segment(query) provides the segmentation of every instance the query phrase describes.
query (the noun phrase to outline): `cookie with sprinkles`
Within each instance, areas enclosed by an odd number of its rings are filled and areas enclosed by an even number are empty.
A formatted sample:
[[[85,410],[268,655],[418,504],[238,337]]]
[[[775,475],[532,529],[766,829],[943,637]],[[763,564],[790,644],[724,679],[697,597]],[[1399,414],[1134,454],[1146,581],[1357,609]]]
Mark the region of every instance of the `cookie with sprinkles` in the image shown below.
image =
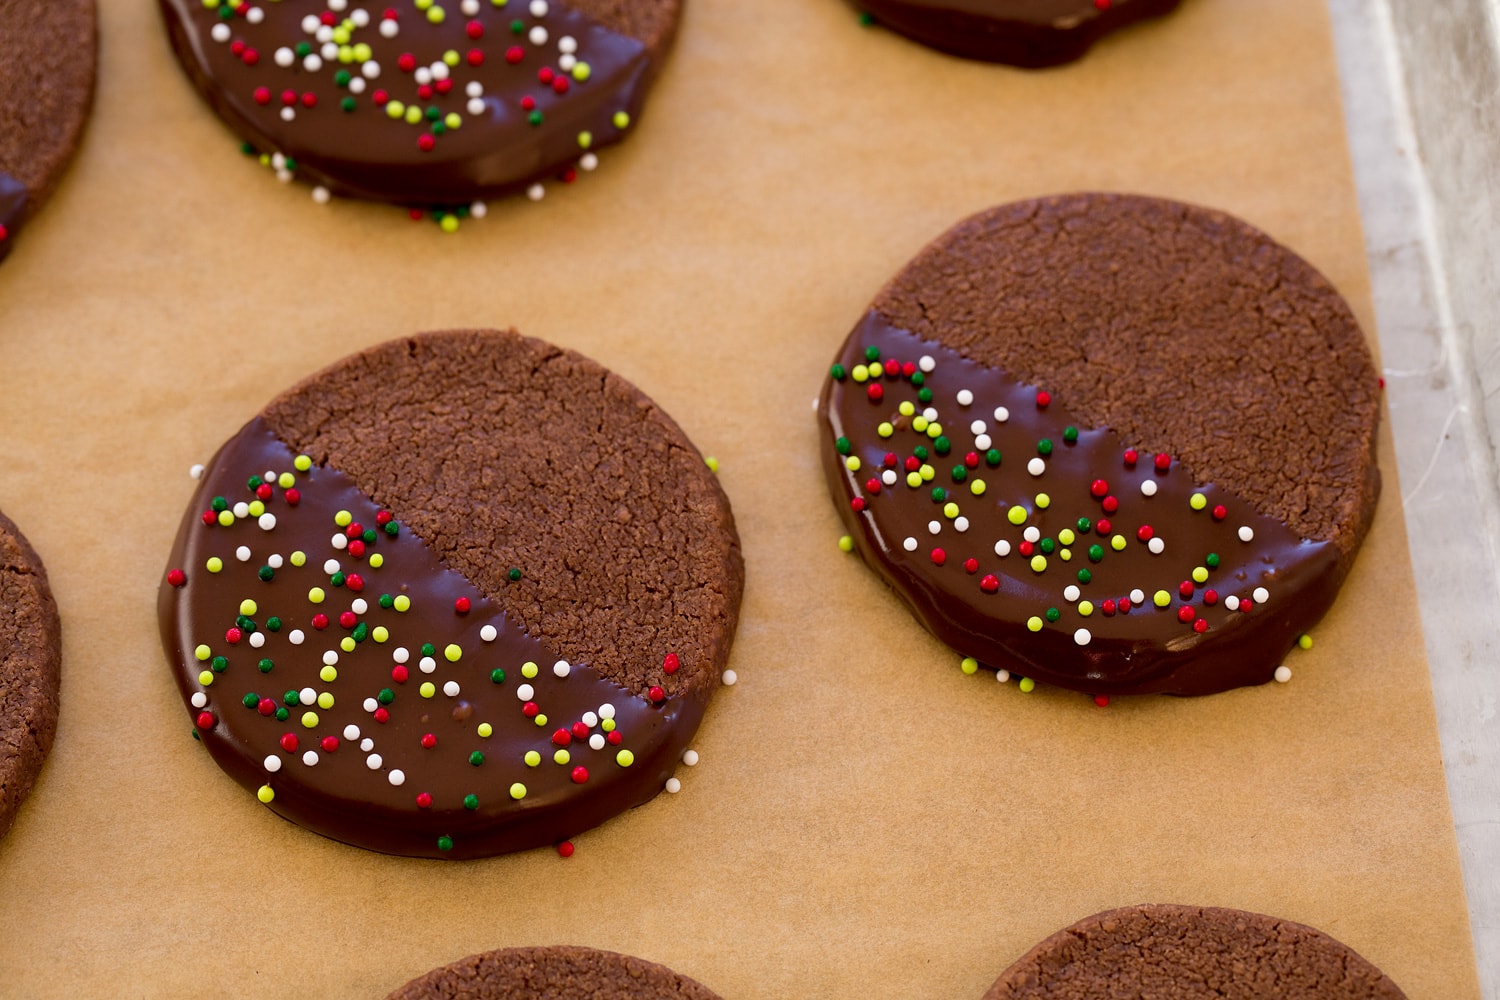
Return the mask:
[[[158,592],[162,637],[195,735],[224,770],[274,812],[334,839],[394,855],[469,858],[558,843],[682,783],[673,772],[698,760],[689,743],[722,679],[738,614],[744,572],[730,506],[713,473],[680,428],[638,389],[584,357],[511,332],[458,331],[420,335],[374,347],[335,364],[274,399],[204,467]]]
[[[11,828],[21,803],[27,798],[53,742],[58,717],[61,637],[58,612],[43,565],[31,545],[9,519],[0,513],[0,623],[0,837]]]
[[[1206,694],[1289,677],[1283,658],[1330,607],[1372,519],[1381,481],[1374,456],[1380,387],[1366,342],[1345,301],[1312,266],[1253,227],[1220,212],[1159,199],[1107,194],[1076,194],[1006,205],[972,216],[928,246],[880,292],[827,371],[819,404],[824,472],[854,547],[911,606],[921,622],[959,652],[969,673],[981,665],[1010,674],[1099,696],[1132,693]]]
[[[521,190],[538,200],[551,180],[569,182],[598,165],[598,152],[628,136],[675,35],[681,0],[405,0],[381,5],[349,0],[160,0],[172,46],[192,83],[214,111],[282,180],[305,179],[319,202],[334,194],[386,201],[419,208],[448,207],[452,224],[487,198]]]
[[[1181,0],[855,0],[868,18],[930,47],[962,57],[1032,68],[1054,66],[1080,59],[1100,37],[1149,18],[1161,16],[1175,10]]]
[[[1285,1000],[1405,1000],[1405,995],[1387,976],[1353,950],[1323,932],[1303,924],[1235,909],[1154,904],[1119,908],[1090,916],[1047,938],[1009,968],[985,995],[984,1000],[1081,1000],[1107,996],[1153,997],[1162,1000],[1255,1000],[1269,996]]]
[[[576,946],[510,948],[473,955],[416,978],[390,994],[387,1000],[544,1000],[560,997],[587,997],[591,1000],[719,1000],[717,995],[695,981],[655,963],[617,953]]]
[[[29,220],[55,188],[77,148],[92,99],[97,63],[97,30],[94,0],[0,0],[0,39],[4,39],[5,57],[0,64],[0,261],[8,256],[21,226]]]

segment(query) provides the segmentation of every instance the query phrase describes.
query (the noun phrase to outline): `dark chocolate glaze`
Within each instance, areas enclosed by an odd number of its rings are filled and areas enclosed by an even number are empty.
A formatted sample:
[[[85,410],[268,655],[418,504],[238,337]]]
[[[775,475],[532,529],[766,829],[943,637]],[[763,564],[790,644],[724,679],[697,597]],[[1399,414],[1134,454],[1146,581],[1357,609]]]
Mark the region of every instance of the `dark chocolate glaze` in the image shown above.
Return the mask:
[[[887,27],[936,49],[963,57],[1033,68],[1052,66],[1079,59],[1102,35],[1147,18],[1163,15],[1175,9],[1181,0],[1111,0],[1102,6],[1091,0],[857,0],[858,5]]]
[[[394,538],[380,529],[361,558],[331,545],[338,510],[374,529],[381,510],[338,470],[317,466],[295,474],[301,499],[293,507],[279,485],[265,505],[275,527],[263,529],[253,511],[228,526],[203,524],[202,515],[219,496],[230,505],[255,501],[249,477],[292,471],[296,454],[257,417],[220,450],[206,470],[175,542],[168,567],[186,572],[185,586],[163,582],[158,603],[163,642],[200,737],[217,763],[252,794],[269,785],[274,812],[325,836],[387,854],[468,859],[556,843],[655,796],[671,775],[702,717],[707,695],[670,697],[658,706],[598,675],[585,664],[572,664],[565,678],[554,676],[555,655],[512,623],[462,576],[449,570],[404,526]],[[607,733],[602,716],[583,736],[567,741],[568,762],[556,763],[554,734],[610,704],[621,743],[592,749],[589,737]],[[248,597],[258,605],[248,616],[267,640],[257,649],[248,631],[232,644],[227,637]],[[335,697],[331,708],[286,703],[286,694],[309,688]],[[363,576],[363,590],[333,584],[325,561]],[[526,716],[518,688],[529,683],[545,726]],[[351,628],[338,621],[357,598],[369,604]],[[407,612],[380,607],[382,593],[411,599]],[[410,651],[405,681],[393,677],[397,647]],[[349,653],[339,647],[360,622],[370,631]],[[261,697],[289,710],[285,722],[260,712]],[[286,560],[268,582],[258,575],[274,552]],[[328,650],[337,652],[336,679],[320,677]],[[431,673],[421,667],[423,643],[437,647]],[[288,732],[299,737],[294,753],[278,741]],[[311,622],[318,611],[332,619],[321,632]],[[463,650],[457,663],[443,654],[450,643]],[[321,605],[308,599],[313,586],[327,594]],[[522,676],[528,660],[540,668],[534,679]],[[328,735],[339,741],[331,753],[319,746]],[[465,615],[454,609],[458,597],[472,602]],[[528,750],[541,754],[538,766],[523,762]],[[305,552],[305,566],[292,567],[291,554]],[[509,791],[518,781],[527,789],[519,801]],[[374,638],[377,625],[390,630],[385,643]],[[312,728],[300,721],[307,710],[318,716]],[[206,568],[212,556],[223,561],[219,573]],[[586,767],[587,780],[575,783],[573,770]],[[371,705],[388,711],[388,721],[378,721]],[[424,680],[436,686],[432,697],[420,693]],[[481,722],[494,727],[488,738],[477,734]],[[498,632],[490,642],[480,635],[486,625]],[[622,749],[635,756],[627,766],[618,761]],[[302,761],[309,748],[318,754],[314,765]],[[427,749],[420,741],[430,732],[437,744]],[[236,557],[240,545],[251,549],[247,561]],[[444,692],[449,681],[460,685],[456,696]],[[258,668],[261,658],[273,661],[269,673]],[[211,651],[205,662],[195,652],[202,645]],[[498,667],[506,676],[497,684],[490,673]],[[228,658],[218,673],[212,657]]]
[[[9,254],[16,234],[19,230],[27,206],[29,193],[27,187],[14,177],[0,170],[0,260],[4,260]]]
[[[582,154],[619,141],[636,120],[656,70],[642,42],[606,29],[554,0],[543,17],[532,16],[525,0],[511,0],[500,8],[485,0],[473,16],[462,15],[459,0],[444,0],[444,22],[432,25],[415,6],[354,2],[334,17],[340,25],[357,10],[368,12],[369,24],[352,29],[348,44],[367,44],[379,71],[358,95],[335,80],[341,70],[363,79],[361,64],[328,60],[311,72],[299,56],[290,67],[277,66],[276,51],[308,43],[321,60],[321,43],[303,31],[302,19],[328,12],[328,3],[293,0],[254,6],[264,14],[258,25],[242,14],[223,20],[199,0],[161,0],[172,45],[192,82],[219,117],[260,152],[282,154],[294,161],[297,174],[340,194],[420,206],[464,204],[476,198],[502,194],[569,168]],[[432,129],[392,118],[374,101],[377,90],[405,106],[458,114],[461,126],[432,136],[432,149],[424,151],[418,141]],[[400,69],[400,57],[411,54],[418,70],[440,61],[449,50],[461,56],[450,72],[451,91],[421,98],[414,72]],[[559,42],[566,37],[576,41],[576,58],[590,67],[586,80],[569,77],[565,94],[538,80],[544,69],[561,77]],[[388,6],[398,12],[399,34],[384,38],[378,27]],[[467,87],[476,82],[483,87],[483,113],[470,114]],[[295,118],[284,121],[282,94],[295,93]],[[532,125],[522,100],[533,99],[542,124]],[[533,45],[528,33],[538,26],[547,32],[545,43]],[[240,44],[256,51],[253,66],[234,51]],[[213,39],[212,30],[221,23],[231,28],[225,42]],[[266,105],[256,101],[257,88],[267,88],[272,96]],[[505,56],[514,46],[524,53],[514,65]],[[470,51],[483,54],[481,66],[468,62]],[[304,93],[316,96],[314,108],[301,103]],[[357,107],[347,112],[340,103],[351,96]],[[472,23],[483,34],[475,40],[466,33]]]
[[[820,401],[821,453],[829,486],[859,552],[912,607],[916,615],[939,639],[988,666],[1090,694],[1159,693],[1197,695],[1268,682],[1295,641],[1327,612],[1342,580],[1335,545],[1304,539],[1221,489],[1194,481],[1190,470],[1175,462],[1159,473],[1147,441],[1133,444],[1140,456],[1132,467],[1124,458],[1127,447],[1110,429],[1077,427],[1077,442],[1067,443],[1064,430],[1076,424],[1059,399],[1039,408],[1039,389],[893,326],[872,309],[854,329],[837,359],[847,375],[827,379]],[[923,383],[934,395],[924,404],[909,376],[875,376],[884,396],[877,403],[853,376],[870,346],[879,350],[880,363],[934,361]],[[898,413],[902,402],[914,403],[916,417],[932,406],[952,451],[939,455],[936,441]],[[1020,546],[1030,525],[1056,545],[1042,572],[1035,572]],[[916,489],[908,486],[905,462],[919,444],[928,448],[934,476]],[[981,419],[1001,462],[992,467],[970,426]],[[869,480],[885,471],[887,453],[896,455],[896,483],[870,490]],[[1104,600],[1119,601],[1138,588],[1146,600],[1106,615]],[[1165,544],[1158,555],[1137,534],[1144,524]],[[1209,575],[1184,598],[1179,589],[1201,566]],[[943,503],[955,502],[969,525],[960,533]],[[852,472],[836,444],[842,437],[861,467]],[[1021,526],[1007,519],[1017,503],[1028,512]],[[1027,463],[1042,456],[1046,470],[1032,476]],[[1069,584],[1080,588],[1079,604],[1063,595]],[[1158,590],[1171,595],[1166,608],[1153,604]],[[876,428],[891,421],[895,433],[883,439]],[[960,389],[973,392],[969,406],[956,401]],[[981,496],[970,492],[975,478],[987,484]],[[1203,510],[1189,506],[1194,493],[1204,496]],[[1155,482],[1155,495],[1143,496],[1141,483]],[[1041,439],[1051,441],[1050,456],[1038,453]],[[1116,498],[1118,511],[1106,512],[1105,498]],[[1265,603],[1252,600],[1262,586],[1269,593]],[[1009,410],[1005,423],[993,415],[1001,405]],[[1012,547],[1003,557],[995,548],[1002,539]],[[1123,551],[1110,547],[1115,536],[1126,539]],[[1242,526],[1254,533],[1249,543],[1238,537]],[[1063,529],[1076,533],[1073,544],[1064,545]],[[1078,644],[1078,629],[1089,630],[1087,644]],[[942,503],[932,499],[936,488],[948,491]],[[1096,562],[1088,551],[1094,544],[1104,551]],[[1040,492],[1051,500],[1043,510],[1035,498]],[[1093,574],[1087,583],[1077,580],[1080,568]],[[1182,607],[1194,609],[1187,622],[1178,617]],[[1055,623],[1045,620],[1051,607],[1060,612]],[[941,566],[932,557],[936,547],[945,553]],[[1101,534],[1100,518],[1110,521],[1108,536]],[[1084,600],[1094,605],[1090,615],[1080,613]],[[1027,624],[1034,617],[1045,623],[1038,631]],[[995,592],[981,589],[990,576]],[[952,471],[965,464],[962,481]]]

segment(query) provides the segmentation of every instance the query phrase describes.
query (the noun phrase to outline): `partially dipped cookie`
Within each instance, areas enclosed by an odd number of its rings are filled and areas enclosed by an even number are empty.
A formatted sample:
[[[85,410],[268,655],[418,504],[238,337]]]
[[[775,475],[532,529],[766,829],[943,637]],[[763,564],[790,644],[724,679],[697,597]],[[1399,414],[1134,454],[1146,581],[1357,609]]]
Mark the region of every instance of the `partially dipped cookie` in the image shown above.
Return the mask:
[[[1313,927],[1265,915],[1226,908],[1154,904],[1119,908],[1087,917],[1047,938],[1006,970],[986,994],[983,1000],[1091,1000],[1098,997],[1150,997],[1154,1000],[1255,1000],[1272,996],[1281,1000],[1405,1000],[1405,995],[1384,973],[1347,946]]]
[[[1372,519],[1380,482],[1374,455],[1380,384],[1362,334],[1344,300],[1312,266],[1261,232],[1223,213],[1154,198],[1080,193],[1007,205],[968,218],[925,249],[883,289],[850,334],[826,378],[819,407],[825,474],[854,546],[940,639],[979,663],[1041,682],[1103,696],[1130,693],[1206,694],[1272,680],[1291,646],[1329,609]]]
[[[933,48],[959,56],[1032,68],[1052,66],[1079,59],[1102,36],[1151,17],[1161,16],[1175,9],[1181,0],[856,0],[857,5],[881,24]]]
[[[717,994],[666,967],[627,955],[579,946],[504,948],[470,956],[418,977],[390,994],[387,1000],[548,1000],[561,997],[585,997],[591,1000],[718,1000]]]
[[[93,0],[0,0],[0,38],[4,44],[4,59],[0,61],[0,261],[8,256],[19,232],[55,188],[77,148],[93,96],[97,57],[97,23]]]
[[[567,180],[597,165],[598,151],[627,136],[675,36],[681,0],[455,0],[377,5],[339,0],[160,0],[172,45],[193,85],[224,122],[284,178],[305,178],[320,198],[329,192],[423,208],[462,206],[524,188],[539,198],[544,180]]]
[[[60,682],[61,636],[58,612],[41,559],[13,522],[0,513],[0,837],[9,831],[23,801],[28,797],[53,742],[57,726]]]
[[[720,681],[737,619],[744,570],[728,502],[699,453],[678,427],[638,389],[579,355],[512,333],[465,331],[422,335],[381,345],[336,363],[275,399],[226,444],[204,470],[174,547],[159,598],[163,641],[196,733],[219,765],[272,810],[326,836],[391,854],[460,858],[482,856],[560,842],[654,796],[668,783]]]

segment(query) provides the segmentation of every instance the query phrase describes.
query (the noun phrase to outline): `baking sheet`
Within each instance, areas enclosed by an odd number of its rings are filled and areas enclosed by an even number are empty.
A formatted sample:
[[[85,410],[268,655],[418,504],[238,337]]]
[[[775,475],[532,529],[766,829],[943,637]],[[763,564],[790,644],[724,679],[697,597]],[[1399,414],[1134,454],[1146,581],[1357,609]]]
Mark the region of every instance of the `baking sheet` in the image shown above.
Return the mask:
[[[865,27],[835,0],[690,0],[678,47],[634,138],[573,187],[501,206],[453,236],[377,205],[313,205],[305,188],[277,185],[195,100],[168,53],[151,0],[106,0],[99,102],[78,163],[0,271],[0,502],[46,559],[64,618],[65,668],[60,736],[40,783],[0,850],[0,992],[18,996],[379,996],[424,969],[488,947],[568,942],[622,950],[671,965],[727,997],[978,997],[1006,965],[1051,931],[1100,908],[1148,900],[1239,906],[1314,924],[1357,948],[1417,998],[1478,995],[1388,433],[1381,437],[1387,487],[1373,532],[1341,599],[1286,684],[1197,700],[1125,699],[1100,710],[1080,696],[965,676],[874,577],[833,545],[840,529],[817,468],[811,402],[826,364],[879,285],[923,244],[961,216],[999,201],[1062,190],[1108,187],[1224,207],[1268,231],[1317,265],[1373,325],[1325,9],[1301,0],[1192,0],[1176,16],[1104,43],[1077,66],[1040,75],[955,61]],[[155,636],[154,593],[191,483],[186,474],[280,388],[350,351],[422,328],[510,324],[593,356],[651,393],[720,464],[746,549],[748,588],[732,664],[741,679],[711,706],[682,789],[580,838],[568,861],[547,851],[452,866],[371,855],[306,834],[268,813],[219,772],[192,739]]]

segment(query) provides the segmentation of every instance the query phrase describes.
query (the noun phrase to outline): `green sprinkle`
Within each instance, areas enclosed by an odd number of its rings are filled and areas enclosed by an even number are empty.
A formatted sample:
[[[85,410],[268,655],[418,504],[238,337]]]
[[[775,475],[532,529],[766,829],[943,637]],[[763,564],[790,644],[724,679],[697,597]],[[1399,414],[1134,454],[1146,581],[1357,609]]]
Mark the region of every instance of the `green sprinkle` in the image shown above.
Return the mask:
[[[911,384],[919,388],[925,387],[925,375],[919,371],[914,373],[910,378]]]
[[[258,696],[254,692],[250,693],[247,693],[242,700],[245,707],[253,709],[257,707],[259,700]]]
[[[283,697],[284,704],[291,706],[295,706],[299,704],[299,695],[297,690],[288,690]]]
[[[506,677],[505,670],[498,668],[491,671],[490,676],[491,681],[496,684],[504,683]]]
[[[342,110],[346,112],[351,112],[357,109],[357,102],[355,98],[351,96],[345,96],[340,103]]]
[[[1085,568],[1078,571],[1077,576],[1079,583],[1084,584],[1091,582],[1092,576],[1091,572]]]
[[[1043,554],[1051,555],[1055,550],[1056,546],[1055,542],[1051,537],[1041,539],[1038,546]]]
[[[272,616],[267,619],[266,626],[269,631],[275,633],[280,631],[282,623],[278,616]]]
[[[1220,558],[1218,554],[1214,553],[1211,553],[1206,556],[1204,561],[1206,566],[1210,568],[1217,568],[1220,564]]]
[[[211,669],[218,674],[224,672],[229,664],[228,659],[224,656],[220,655],[214,657],[211,661]]]
[[[263,658],[258,663],[258,669],[263,673],[268,673],[273,669],[274,665],[273,661],[268,658]]]
[[[924,387],[919,390],[918,395],[919,401],[926,403],[930,403],[933,398],[933,391],[929,388]]]
[[[440,851],[446,852],[451,851],[454,842],[450,836],[444,835],[437,838],[437,846]]]
[[[879,348],[872,345],[867,347],[864,352],[866,361],[871,362],[879,361],[880,356],[880,352]]]
[[[211,509],[217,512],[224,512],[229,506],[224,497],[220,496],[215,496],[211,502]]]
[[[835,446],[839,454],[847,456],[851,453],[852,445],[847,437],[842,436],[836,439]]]
[[[1087,534],[1092,528],[1092,524],[1089,518],[1085,517],[1080,517],[1076,523],[1077,530],[1081,534]]]
[[[483,752],[476,750],[471,753],[468,759],[470,764],[477,767],[483,764],[485,759]]]
[[[1091,561],[1097,563],[1103,559],[1105,552],[1104,547],[1098,544],[1094,544],[1089,547],[1088,552],[1088,556]]]
[[[351,634],[357,643],[365,641],[369,633],[368,625],[364,622],[360,622],[354,629]]]
[[[956,465],[952,471],[952,477],[954,481],[960,483],[965,481],[967,476],[967,470],[965,466],[961,465]]]
[[[521,580],[522,576],[522,572],[519,568],[513,567],[508,571],[508,578],[513,582]]]
[[[1077,428],[1073,426],[1069,426],[1065,428],[1063,436],[1066,443],[1073,444],[1078,440],[1079,432]]]
[[[389,610],[393,606],[394,600],[391,594],[383,594],[378,598],[378,603],[381,608]]]
[[[263,581],[268,581],[272,580],[275,574],[273,568],[268,565],[264,565],[258,571],[258,577]]]
[[[919,445],[914,450],[914,455],[921,461],[925,461],[929,458],[929,453],[927,449],[924,445]]]
[[[1052,454],[1053,446],[1051,439],[1044,438],[1038,441],[1037,448],[1038,455],[1046,456]]]
[[[247,487],[249,491],[253,492],[262,484],[263,480],[258,476],[251,476],[247,482]]]
[[[391,520],[384,526],[384,530],[387,535],[393,537],[399,534],[400,528],[399,524],[396,520]]]
[[[276,721],[285,722],[289,717],[289,711],[284,707],[277,707],[275,714]]]
[[[840,364],[833,364],[830,369],[830,376],[836,381],[842,381],[847,377],[847,373],[844,367]]]
[[[942,487],[935,487],[931,492],[931,498],[934,503],[941,503],[946,501],[948,497],[948,491]]]
[[[1060,611],[1055,607],[1051,607],[1046,610],[1045,615],[1047,621],[1055,623],[1060,619]]]
[[[951,449],[951,444],[949,440],[946,436],[940,436],[934,442],[934,449],[938,455],[947,455]]]
[[[1002,456],[998,449],[992,448],[986,452],[985,459],[987,464],[991,467],[998,467],[1002,461]]]
[[[420,655],[424,657],[433,657],[436,653],[436,648],[434,644],[430,643],[425,643],[421,646]]]
[[[472,793],[465,796],[463,803],[465,808],[472,811],[477,809],[479,805],[479,797]]]
[[[389,688],[383,688],[377,695],[377,700],[381,705],[390,705],[394,700],[395,695],[393,690]]]

